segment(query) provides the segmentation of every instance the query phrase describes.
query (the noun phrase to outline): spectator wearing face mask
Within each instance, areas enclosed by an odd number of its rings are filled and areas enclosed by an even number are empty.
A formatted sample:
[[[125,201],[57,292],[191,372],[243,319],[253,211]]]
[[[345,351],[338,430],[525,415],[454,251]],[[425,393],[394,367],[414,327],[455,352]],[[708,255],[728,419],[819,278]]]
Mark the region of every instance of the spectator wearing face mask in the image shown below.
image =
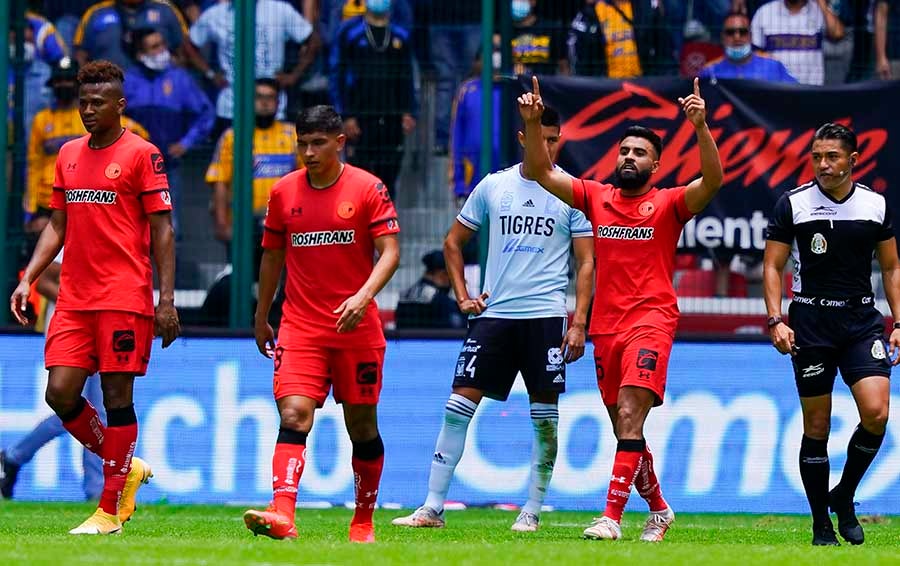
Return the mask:
[[[731,13],[726,16],[723,25],[721,35],[721,39],[725,52],[724,56],[707,64],[700,72],[700,77],[716,79],[751,79],[778,82],[796,83],[797,81],[780,61],[753,52],[750,36],[750,18],[744,13]]]
[[[34,118],[29,139],[27,159],[26,188],[23,200],[23,207],[26,233],[37,235],[47,225],[51,213],[50,204],[53,188],[56,158],[62,144],[87,134],[78,112],[78,86],[76,82],[78,67],[74,60],[64,56],[54,67],[46,86],[52,90],[51,106],[37,113]],[[121,125],[145,139],[150,137],[142,125],[124,116]]]
[[[177,220],[181,195],[179,172],[182,156],[196,144],[205,140],[212,129],[215,119],[214,107],[203,90],[186,70],[174,64],[167,42],[161,32],[155,28],[141,28],[134,31],[137,63],[129,67],[125,72],[124,95],[128,102],[125,112],[131,117],[146,125],[150,134],[150,141],[161,150],[165,161],[174,211],[173,220]]]
[[[561,28],[554,24],[541,20],[535,12],[537,0],[511,0],[511,14],[513,22],[512,47],[513,73],[518,74],[569,74],[569,62],[567,57],[565,36]]]

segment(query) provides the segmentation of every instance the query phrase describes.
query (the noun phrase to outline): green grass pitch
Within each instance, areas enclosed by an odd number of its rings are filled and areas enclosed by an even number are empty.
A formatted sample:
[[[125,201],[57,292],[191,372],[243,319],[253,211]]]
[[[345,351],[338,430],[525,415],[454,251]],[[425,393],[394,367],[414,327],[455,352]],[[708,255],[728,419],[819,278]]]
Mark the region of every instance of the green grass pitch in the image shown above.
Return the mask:
[[[219,506],[142,505],[121,536],[97,537],[75,537],[65,534],[94,511],[90,504],[34,503],[2,501],[0,505],[0,564],[90,564],[99,566],[161,564],[257,565],[270,564],[514,564],[521,565],[616,564],[662,566],[685,564],[693,566],[733,564],[839,565],[900,564],[900,517],[880,517],[866,523],[866,544],[858,547],[812,548],[808,518],[802,516],[679,514],[664,543],[654,545],[637,541],[645,516],[631,512],[624,519],[624,541],[582,541],[581,532],[593,517],[589,512],[544,512],[541,531],[529,535],[509,531],[515,512],[479,509],[448,512],[446,529],[404,529],[390,525],[390,519],[403,512],[387,510],[376,511],[376,545],[352,545],[346,541],[350,510],[298,510],[299,540],[279,541],[254,536],[242,526],[242,508]]]

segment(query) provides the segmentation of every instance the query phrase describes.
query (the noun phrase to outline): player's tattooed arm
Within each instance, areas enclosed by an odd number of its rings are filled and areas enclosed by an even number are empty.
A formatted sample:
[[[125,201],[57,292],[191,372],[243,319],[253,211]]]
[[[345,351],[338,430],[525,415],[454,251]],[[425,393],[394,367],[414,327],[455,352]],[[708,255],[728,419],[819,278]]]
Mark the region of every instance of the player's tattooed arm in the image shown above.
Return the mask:
[[[879,242],[876,246],[876,257],[880,265],[885,293],[894,321],[900,321],[900,261],[898,257],[897,247],[895,237]],[[900,363],[900,329],[893,328],[889,338],[890,356],[893,365]]]
[[[258,294],[258,301],[254,319],[254,335],[259,352],[266,357],[270,358],[274,356],[276,345],[274,331],[268,320],[270,311],[281,275],[285,259],[285,250],[266,248],[263,252],[260,267]]]
[[[400,256],[399,241],[396,234],[387,234],[375,238],[374,243],[379,257],[369,277],[362,287],[352,296],[341,303],[333,312],[340,315],[336,325],[338,334],[353,331],[362,320],[369,304],[388,282],[395,272],[399,264]]]
[[[150,214],[151,243],[153,254],[153,259],[156,264],[159,283],[159,301],[156,308],[154,320],[155,334],[161,337],[163,348],[167,348],[177,338],[181,331],[180,321],[174,303],[175,254],[174,233],[170,211]]]
[[[763,262],[763,286],[764,296],[768,317],[780,317],[783,292],[784,269],[791,251],[790,245],[769,239],[766,243]],[[791,354],[794,347],[794,331],[785,323],[780,321],[770,326],[769,331],[773,346],[782,354]]]
[[[554,168],[547,148],[543,141],[543,136],[541,120],[544,110],[544,105],[541,97],[538,79],[532,76],[533,92],[527,92],[517,98],[520,114],[525,124],[525,147],[523,165],[525,176],[535,180],[545,189],[571,206],[574,202],[574,198],[572,186],[572,178],[561,171]]]
[[[53,210],[50,220],[42,232],[32,256],[24,272],[21,280],[11,296],[10,301],[10,309],[16,321],[23,325],[28,325],[29,321],[25,315],[29,298],[31,285],[42,273],[58,254],[63,245],[66,231],[67,216],[65,210]]]
[[[701,177],[688,184],[685,199],[689,211],[695,214],[701,212],[717,194],[722,185],[724,174],[719,155],[718,149],[706,122],[707,110],[705,100],[700,96],[699,78],[694,78],[693,93],[687,97],[678,99],[687,118],[695,128],[700,155]]]

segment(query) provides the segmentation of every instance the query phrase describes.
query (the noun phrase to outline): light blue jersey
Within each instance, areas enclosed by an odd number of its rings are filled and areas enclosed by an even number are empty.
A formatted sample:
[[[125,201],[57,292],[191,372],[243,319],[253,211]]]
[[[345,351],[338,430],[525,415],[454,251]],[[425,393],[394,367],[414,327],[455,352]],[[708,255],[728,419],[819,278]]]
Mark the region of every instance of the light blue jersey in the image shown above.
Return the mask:
[[[571,238],[592,237],[592,228],[583,213],[572,208],[542,188],[537,182],[524,179],[519,164],[485,177],[474,189],[457,217],[460,223],[473,230],[479,230],[485,220],[489,220],[489,247],[483,291],[488,292],[487,309],[480,317],[527,319],[567,315],[565,296],[567,286]]]

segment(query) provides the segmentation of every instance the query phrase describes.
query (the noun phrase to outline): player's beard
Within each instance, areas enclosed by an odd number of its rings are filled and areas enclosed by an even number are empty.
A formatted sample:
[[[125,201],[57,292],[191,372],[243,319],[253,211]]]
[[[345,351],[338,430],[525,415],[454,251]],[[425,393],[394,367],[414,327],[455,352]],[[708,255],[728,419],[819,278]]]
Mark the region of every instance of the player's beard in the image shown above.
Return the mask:
[[[615,183],[617,187],[627,190],[634,190],[642,188],[649,181],[651,174],[651,170],[629,169],[622,171],[620,167],[615,173]]]
[[[256,114],[255,119],[256,127],[262,129],[266,129],[272,126],[274,122],[275,118],[275,114]]]

